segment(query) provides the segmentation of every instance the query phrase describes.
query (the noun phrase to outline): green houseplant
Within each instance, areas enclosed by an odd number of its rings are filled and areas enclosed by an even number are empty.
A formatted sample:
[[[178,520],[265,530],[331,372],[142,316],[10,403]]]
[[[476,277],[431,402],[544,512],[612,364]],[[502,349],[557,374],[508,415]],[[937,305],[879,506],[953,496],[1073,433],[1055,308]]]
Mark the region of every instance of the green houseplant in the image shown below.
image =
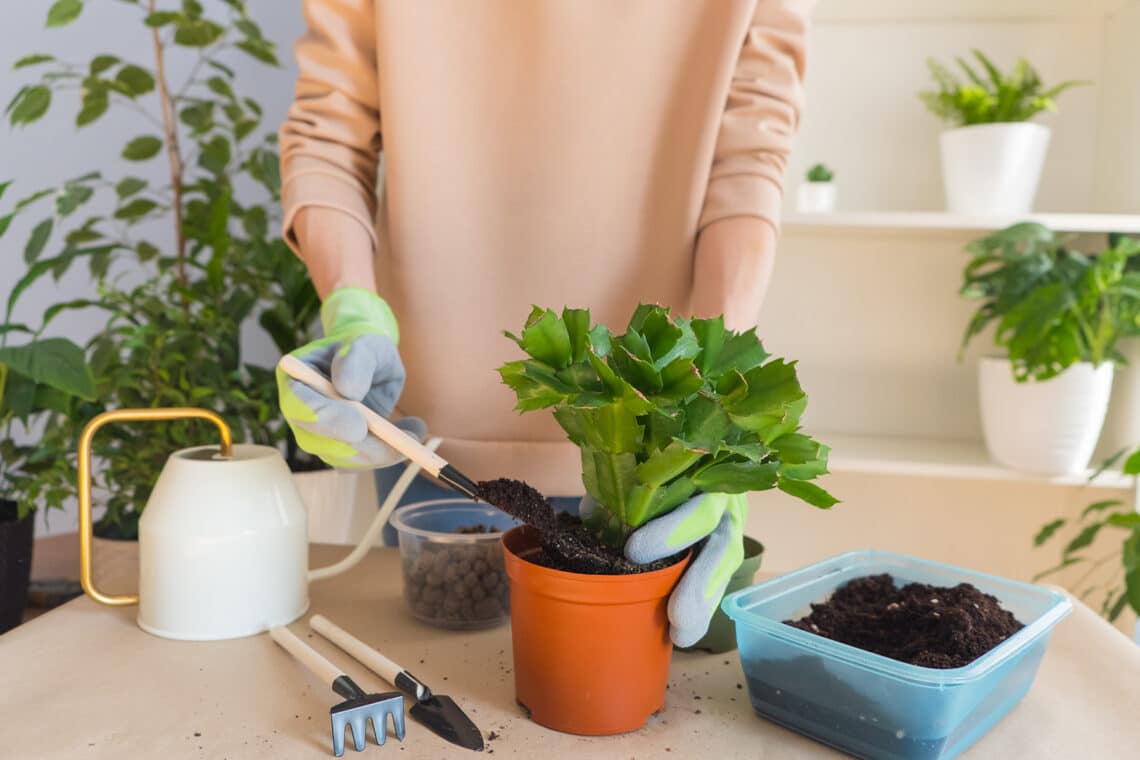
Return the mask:
[[[1048,146],[1050,133],[1047,127],[1029,121],[1039,113],[1056,110],[1056,98],[1070,88],[1087,83],[1078,81],[1068,81],[1046,88],[1035,68],[1020,58],[1009,72],[1004,72],[982,52],[975,49],[972,53],[975,63],[960,57],[956,59],[961,76],[934,59],[928,59],[928,67],[937,89],[919,93],[919,98],[931,113],[952,126],[941,137],[943,179],[949,212],[978,215],[1023,214],[1031,210]]]
[[[19,425],[27,435],[41,426],[51,414],[94,399],[94,384],[80,347],[63,338],[48,338],[0,348],[0,634],[21,622],[26,601],[31,564],[34,533],[33,512],[37,504],[61,500],[69,490],[58,478],[44,477],[45,473],[67,472],[67,462],[39,456],[36,446],[18,443],[12,431]],[[49,427],[42,434],[49,437],[55,434]]]
[[[1098,599],[1100,615],[1114,623],[1127,608],[1140,616],[1140,515],[1133,506],[1118,500],[1102,500],[1087,505],[1076,520],[1058,518],[1045,524],[1034,537],[1034,546],[1041,547],[1066,528],[1072,527],[1078,530],[1063,547],[1060,563],[1036,575],[1035,581],[1054,575],[1070,567],[1079,566],[1084,571],[1069,586],[1084,601],[1095,603]],[[1122,469],[1125,475],[1140,476],[1140,450],[1136,450],[1125,459]],[[1114,549],[1101,555],[1094,545],[1098,537],[1110,535]],[[1121,452],[1105,463],[1104,468],[1112,466],[1125,452]],[[1136,634],[1140,637],[1140,624]]]
[[[12,126],[24,127],[73,101],[69,115],[79,129],[95,129],[106,112],[119,107],[137,115],[138,130],[120,147],[123,174],[80,173],[59,187],[37,189],[0,214],[0,235],[7,231],[14,218],[38,214],[23,247],[26,270],[16,281],[7,300],[5,334],[25,330],[40,339],[61,312],[82,308],[102,317],[83,354],[93,376],[94,400],[45,409],[47,434],[39,438],[30,457],[62,464],[36,476],[44,506],[59,506],[74,493],[74,449],[79,429],[102,409],[135,406],[204,406],[223,414],[239,439],[288,445],[286,428],[277,418],[272,370],[243,360],[239,328],[248,320],[258,320],[282,352],[307,341],[319,303],[302,267],[276,235],[280,183],[274,137],[262,128],[260,104],[241,93],[227,55],[246,56],[276,67],[275,48],[248,14],[244,0],[227,0],[209,12],[196,0],[186,0],[176,7],[159,7],[155,0],[125,0],[151,42],[149,60],[108,53],[79,63],[45,52],[22,57],[13,67],[28,79],[6,108]],[[99,437],[96,470],[105,511],[97,525],[97,535],[130,539],[137,535],[137,520],[158,472],[170,451],[213,439],[210,431],[195,422],[176,422],[157,427],[113,427]],[[85,263],[95,283],[88,297],[51,304],[34,327],[12,323],[13,310],[29,287],[47,277],[57,278]],[[48,10],[47,25],[54,28],[77,21],[90,5],[77,0],[57,0]],[[194,62],[187,80],[173,84],[167,76],[169,59],[179,54]],[[154,161],[166,167],[165,181],[148,181],[146,163]],[[304,466],[304,459],[291,447],[292,465]]]
[[[1086,468],[1104,419],[1112,380],[1113,363],[1124,363],[1117,341],[1140,328],[1140,273],[1129,268],[1139,261],[1140,242],[1120,236],[1095,257],[1075,250],[1042,225],[1024,222],[970,243],[960,294],[979,303],[964,333],[962,348],[992,325],[994,344],[1005,356],[982,358],[979,370],[979,391],[985,437],[993,458],[1015,468],[1057,473],[1074,473]]]
[[[796,208],[799,213],[828,213],[835,210],[837,199],[837,187],[834,181],[834,172],[823,163],[815,163],[805,174],[805,182],[801,183],[797,191]]]
[[[691,320],[672,316],[664,306],[638,306],[623,334],[615,334],[603,325],[591,325],[588,310],[566,308],[560,313],[535,307],[518,336],[509,335],[528,356],[500,367],[503,382],[515,392],[521,413],[548,409],[580,452],[584,489],[597,505],[583,523],[587,533],[604,546],[621,547],[634,529],[677,508],[695,494],[735,494],[776,489],[820,508],[832,507],[836,499],[812,481],[826,473],[828,448],[799,431],[807,398],[797,380],[794,364],[768,355],[753,330],[740,334],[726,329],[721,318]],[[664,603],[685,562],[634,575],[588,575],[543,567],[533,561],[540,539],[526,527],[504,535],[505,559],[510,579],[517,697],[541,724],[572,733],[605,734],[634,730],[663,705],[670,652]],[[599,673],[618,688],[591,688]],[[579,696],[587,690],[600,696],[585,703]],[[590,669],[572,665],[589,660]],[[548,622],[560,621],[553,632]]]

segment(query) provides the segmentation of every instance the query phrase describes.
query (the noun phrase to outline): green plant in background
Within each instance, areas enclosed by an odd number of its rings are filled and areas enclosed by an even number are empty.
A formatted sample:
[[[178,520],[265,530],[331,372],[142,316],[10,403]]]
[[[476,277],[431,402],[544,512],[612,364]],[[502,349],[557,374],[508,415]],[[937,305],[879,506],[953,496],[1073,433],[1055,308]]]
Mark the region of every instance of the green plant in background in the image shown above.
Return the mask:
[[[226,55],[244,55],[271,66],[278,65],[274,48],[248,13],[244,0],[227,0],[212,14],[195,0],[184,0],[175,8],[160,8],[154,0],[123,0],[136,8],[138,25],[151,37],[150,61],[110,52],[79,63],[45,52],[17,60],[13,68],[30,76],[5,110],[12,126],[28,126],[73,99],[76,128],[90,129],[112,108],[123,108],[136,116],[137,131],[118,149],[124,171],[118,177],[83,171],[59,187],[41,189],[22,198],[0,221],[1,236],[16,216],[40,214],[22,248],[27,271],[16,281],[7,300],[3,338],[26,332],[33,340],[22,349],[41,357],[45,331],[63,311],[86,308],[104,316],[83,354],[95,385],[92,401],[82,393],[36,406],[44,433],[22,462],[58,464],[9,485],[22,503],[53,507],[74,493],[74,450],[79,428],[101,409],[134,406],[203,406],[221,413],[240,439],[275,444],[287,441],[287,429],[277,416],[272,370],[243,361],[239,331],[243,322],[256,318],[282,353],[308,341],[320,304],[303,268],[277,235],[280,183],[275,138],[262,130],[260,104],[241,92]],[[96,527],[102,536],[134,537],[139,513],[165,459],[174,448],[213,441],[213,431],[197,422],[173,422],[160,427],[114,426],[101,435],[96,448],[98,482],[107,510]],[[96,282],[89,297],[50,305],[34,327],[11,322],[13,310],[28,287],[48,276],[58,279],[83,262]],[[48,8],[48,27],[73,23],[92,2],[58,0]],[[188,56],[191,71],[185,82],[171,83],[166,72],[174,55]],[[162,159],[167,179],[154,184],[130,169]],[[7,393],[4,402],[9,421],[22,418],[18,397]],[[52,385],[45,378],[20,376],[35,383],[35,395]]]
[[[981,51],[974,49],[972,53],[981,71],[961,56],[955,59],[965,76],[965,81],[938,60],[928,59],[928,68],[939,89],[919,93],[919,98],[935,116],[959,126],[1005,122],[1020,122],[1029,120],[1042,111],[1055,111],[1057,97],[1068,89],[1090,83],[1081,81],[1067,81],[1047,89],[1043,85],[1036,70],[1024,59],[1019,59],[1010,73],[1003,73]]]
[[[696,492],[740,493],[778,488],[817,507],[831,507],[837,500],[811,481],[827,472],[828,448],[798,431],[808,399],[797,381],[794,363],[770,357],[752,330],[740,334],[726,329],[722,318],[689,320],[671,317],[668,308],[640,305],[623,335],[613,335],[605,325],[591,325],[588,310],[566,308],[561,314],[535,307],[519,337],[508,334],[530,358],[509,362],[499,370],[505,384],[516,392],[519,412],[553,407],[554,417],[581,452],[584,487],[599,505],[590,521],[602,540],[619,546],[633,529],[675,508]]]
[[[809,169],[806,175],[807,182],[818,183],[827,183],[832,181],[834,177],[834,173],[822,163],[817,163]]]
[[[1050,576],[1075,565],[1082,565],[1086,570],[1070,587],[1085,601],[1099,593],[1103,594],[1100,609],[1101,615],[1114,622],[1128,606],[1140,616],[1140,514],[1131,506],[1119,500],[1105,500],[1089,504],[1075,522],[1080,531],[1064,546],[1060,563],[1035,576],[1034,581]],[[1094,541],[1102,534],[1115,533],[1122,541],[1119,549],[1099,557],[1090,556]],[[1034,538],[1034,546],[1041,547],[1069,524],[1069,520],[1058,518],[1042,526]],[[1122,469],[1126,475],[1140,476],[1140,449],[1126,459]],[[1106,462],[1101,471],[1113,465],[1122,453]]]
[[[1008,352],[1017,381],[1050,379],[1081,360],[1096,365],[1106,361],[1126,363],[1116,345],[1121,337],[1135,334],[1140,328],[1140,273],[1130,269],[1140,262],[1140,241],[1115,235],[1108,248],[1093,257],[1070,248],[1050,230],[1036,223],[1020,223],[968,244],[966,251],[972,256],[964,271],[961,296],[982,302],[972,317],[963,336],[962,349],[989,325],[995,322],[994,344]]]

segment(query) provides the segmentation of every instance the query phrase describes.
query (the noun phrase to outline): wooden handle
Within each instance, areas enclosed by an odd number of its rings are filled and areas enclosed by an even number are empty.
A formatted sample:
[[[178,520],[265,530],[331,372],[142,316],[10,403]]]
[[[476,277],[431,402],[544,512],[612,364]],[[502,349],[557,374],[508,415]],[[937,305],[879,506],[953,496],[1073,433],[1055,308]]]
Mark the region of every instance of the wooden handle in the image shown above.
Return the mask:
[[[274,626],[269,631],[271,638],[278,644],[304,665],[315,675],[330,685],[344,674],[342,670],[305,643],[285,626]]]
[[[397,686],[397,679],[403,670],[402,667],[321,615],[315,615],[310,618],[309,623],[311,628],[390,683]]]
[[[343,398],[335,389],[330,381],[314,369],[295,357],[286,355],[279,360],[278,365],[283,372],[291,378],[304,384],[323,396],[352,405],[363,414],[370,432],[384,442],[434,476],[438,477],[442,469],[448,466],[446,460],[424,446],[406,432],[361,403]]]

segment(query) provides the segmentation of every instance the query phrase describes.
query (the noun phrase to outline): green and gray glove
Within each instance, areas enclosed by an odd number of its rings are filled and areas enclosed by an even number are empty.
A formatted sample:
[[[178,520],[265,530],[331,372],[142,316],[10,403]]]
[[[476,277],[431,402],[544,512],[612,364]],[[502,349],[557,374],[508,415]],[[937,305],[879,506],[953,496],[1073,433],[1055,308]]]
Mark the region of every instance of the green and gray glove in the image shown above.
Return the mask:
[[[392,413],[404,386],[405,371],[397,349],[398,329],[394,315],[385,301],[371,291],[360,288],[342,288],[334,291],[323,301],[320,315],[324,336],[290,353],[330,379],[337,392],[346,399],[359,402],[386,418]],[[368,433],[367,424],[359,410],[343,401],[330,399],[286,375],[278,368],[276,373],[280,407],[301,448],[335,467],[352,468],[373,468],[387,466],[403,460],[402,456]],[[408,417],[394,423],[421,441],[427,430],[421,419]]]
[[[707,537],[707,541],[687,569],[670,597],[668,613],[671,626],[670,635],[675,645],[682,647],[692,646],[706,633],[710,621],[723,596],[728,582],[743,560],[743,534],[747,508],[747,494],[710,493],[696,495],[671,512],[647,523],[635,531],[626,542],[625,554],[632,562],[647,563],[675,554]]]

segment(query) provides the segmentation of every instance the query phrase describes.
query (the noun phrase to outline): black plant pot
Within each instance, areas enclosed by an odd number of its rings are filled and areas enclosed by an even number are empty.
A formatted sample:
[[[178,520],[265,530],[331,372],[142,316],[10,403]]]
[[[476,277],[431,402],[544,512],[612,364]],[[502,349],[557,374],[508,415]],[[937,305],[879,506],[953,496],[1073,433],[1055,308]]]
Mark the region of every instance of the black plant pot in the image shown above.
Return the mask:
[[[17,519],[18,512],[16,502],[0,498],[0,634],[21,624],[27,599],[34,534],[34,513],[30,513],[22,519]]]

